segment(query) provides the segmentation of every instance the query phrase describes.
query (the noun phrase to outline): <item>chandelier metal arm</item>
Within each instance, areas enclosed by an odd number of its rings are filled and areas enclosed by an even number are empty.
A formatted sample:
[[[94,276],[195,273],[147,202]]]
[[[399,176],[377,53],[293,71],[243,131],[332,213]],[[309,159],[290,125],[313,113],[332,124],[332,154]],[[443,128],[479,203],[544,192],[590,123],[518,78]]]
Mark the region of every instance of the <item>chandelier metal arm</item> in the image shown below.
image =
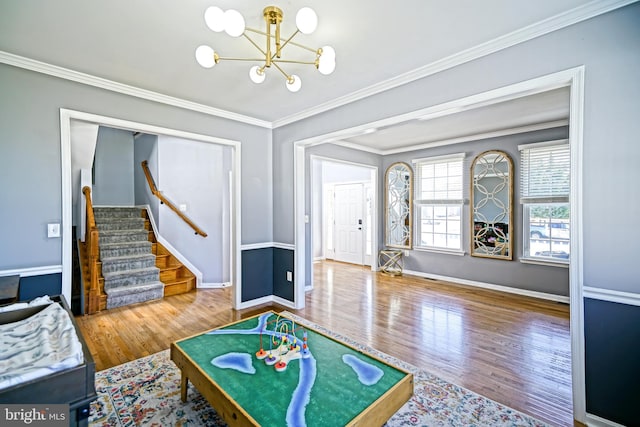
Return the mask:
[[[296,46],[305,49],[314,53],[317,53],[318,49],[315,49],[301,44],[296,42],[291,41],[293,38],[299,31],[297,30],[293,35],[286,40],[284,42],[281,47],[281,49],[287,44],[295,45]],[[269,36],[266,32],[247,27],[245,30],[251,32],[265,36]],[[281,37],[281,41],[284,40]]]
[[[264,61],[264,57],[262,58],[248,58],[228,57],[218,57],[218,60],[231,61]]]
[[[252,39],[246,34],[246,31],[243,35],[249,42],[265,56],[265,58],[268,57],[268,54]]]
[[[289,83],[292,79],[291,76],[286,73],[276,62],[271,63],[275,66],[275,68],[279,70],[285,77]]]
[[[278,59],[272,61],[273,64],[278,63],[287,63],[298,64],[311,65],[315,65],[316,63],[316,61],[308,61],[288,60]]]

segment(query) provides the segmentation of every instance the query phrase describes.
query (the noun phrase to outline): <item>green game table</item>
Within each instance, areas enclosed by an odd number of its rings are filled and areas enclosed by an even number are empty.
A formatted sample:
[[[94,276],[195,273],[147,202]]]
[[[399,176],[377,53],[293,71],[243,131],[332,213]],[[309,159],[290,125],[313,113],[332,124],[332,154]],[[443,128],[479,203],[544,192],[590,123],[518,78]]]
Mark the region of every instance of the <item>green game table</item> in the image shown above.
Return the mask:
[[[171,343],[171,359],[181,370],[181,399],[186,402],[188,380],[192,383],[230,426],[357,426],[383,425],[413,394],[413,376],[409,373],[281,315],[271,311]]]

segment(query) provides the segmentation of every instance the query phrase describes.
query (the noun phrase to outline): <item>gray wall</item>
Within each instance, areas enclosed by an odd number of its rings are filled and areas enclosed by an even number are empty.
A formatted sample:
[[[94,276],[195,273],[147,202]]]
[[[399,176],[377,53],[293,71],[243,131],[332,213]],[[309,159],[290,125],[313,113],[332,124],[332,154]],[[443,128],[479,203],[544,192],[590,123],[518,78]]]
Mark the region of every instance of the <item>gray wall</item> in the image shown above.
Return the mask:
[[[583,65],[585,69],[584,94],[585,107],[584,114],[582,166],[583,286],[640,295],[640,287],[635,266],[640,230],[637,224],[640,213],[640,197],[636,187],[640,179],[640,169],[637,164],[640,157],[638,106],[640,95],[640,24],[640,2],[628,6],[405,85],[304,120],[274,130],[274,164],[283,171],[293,173],[293,143],[299,140],[409,112]],[[587,412],[622,423],[626,421],[620,414],[636,413],[635,400],[621,408],[617,395],[637,394],[636,386],[624,381],[630,373],[627,369],[603,370],[596,365],[587,367]],[[274,226],[274,239],[284,242],[293,242],[293,188],[282,186],[281,175],[274,175],[274,187],[279,190],[274,196],[274,215],[280,220]],[[615,349],[625,348],[637,330],[631,332],[622,320],[595,310],[585,310],[585,323],[606,321],[611,332],[605,347]],[[609,351],[587,336],[585,344],[588,362]],[[598,384],[611,383],[626,384],[614,394],[594,396]],[[638,306],[628,305],[629,310],[638,311]],[[537,269],[526,274],[537,275]]]
[[[155,219],[157,216],[157,211],[159,203],[158,199],[151,193],[146,177],[142,168],[141,163],[146,160],[152,176],[158,176],[157,171],[157,147],[158,135],[142,134],[135,138],[134,151],[134,171],[135,205],[149,205]]]
[[[95,180],[93,187],[92,196],[93,203],[97,206],[105,205],[110,206],[131,206],[134,202],[134,171],[133,167],[134,159],[133,135],[131,131],[116,129],[100,126],[98,132],[95,156],[94,172]]]
[[[62,239],[47,239],[45,224],[62,221],[61,177],[60,107],[196,133],[236,140],[242,142],[242,243],[257,243],[273,241],[271,146],[271,130],[261,128],[136,98],[0,64],[0,171],[2,182],[0,189],[1,216],[0,227],[0,270],[57,265],[62,263]]]
[[[465,184],[463,188],[463,195],[466,200],[470,201],[470,166],[476,156],[485,151],[496,149],[506,152],[514,162],[514,207],[513,215],[514,223],[511,228],[510,234],[513,241],[513,261],[495,260],[469,256],[470,246],[470,207],[468,203],[464,206],[462,214],[462,248],[467,254],[463,257],[432,252],[413,250],[404,261],[406,269],[421,272],[535,291],[564,296],[569,296],[569,275],[566,266],[549,266],[519,263],[518,260],[522,254],[523,237],[522,232],[522,207],[519,202],[520,192],[518,183],[520,167],[518,145],[529,143],[564,139],[568,138],[568,127],[561,127],[552,129],[462,143],[393,155],[383,157],[383,169],[398,161],[403,161],[413,166],[412,159],[456,153],[465,153]]]
[[[223,215],[223,211],[229,209],[229,172],[231,168],[225,151],[231,151],[230,147],[217,144],[204,143],[160,135],[158,139],[158,173],[154,177],[159,190],[178,208],[182,203],[188,209],[183,213],[207,233],[207,237],[196,235],[190,227],[170,209],[165,205],[160,205],[159,214],[156,218],[159,233],[203,273],[203,283],[221,283],[230,281],[228,264],[224,264],[224,253],[230,253],[229,246],[223,247],[223,242],[228,242],[230,229],[229,218]]]
[[[274,130],[274,163],[280,171],[293,172],[293,142],[299,140],[435,105],[575,67],[585,64],[585,108],[583,169],[584,245],[584,285],[630,292],[640,292],[640,285],[634,270],[636,243],[640,238],[640,230],[637,226],[640,203],[633,183],[640,181],[640,169],[636,165],[640,152],[637,136],[640,132],[640,122],[637,118],[637,101],[640,97],[640,85],[637,75],[640,64],[639,44],[640,40],[640,4],[633,4],[624,8],[549,34],[414,82]],[[293,187],[282,185],[281,175],[274,175],[274,187],[279,189],[274,198],[274,212],[279,221],[274,226],[274,238],[278,241],[293,243]],[[617,232],[601,224],[611,224],[613,214]]]

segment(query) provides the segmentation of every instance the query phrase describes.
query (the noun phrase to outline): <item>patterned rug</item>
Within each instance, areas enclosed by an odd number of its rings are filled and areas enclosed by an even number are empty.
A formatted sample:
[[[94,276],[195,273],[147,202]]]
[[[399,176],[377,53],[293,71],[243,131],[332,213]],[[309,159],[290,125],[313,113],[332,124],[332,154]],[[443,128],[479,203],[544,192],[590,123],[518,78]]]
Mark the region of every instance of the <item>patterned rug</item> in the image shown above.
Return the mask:
[[[180,371],[169,358],[169,351],[165,350],[156,354],[98,372],[95,379],[98,399],[91,403],[90,426],[222,426],[226,425],[197,390],[189,383],[187,404],[180,401]],[[547,426],[538,420],[466,389],[446,381],[397,359],[347,338],[285,311],[286,316],[301,324],[330,336],[362,351],[384,360],[389,363],[414,374],[414,396],[384,425],[390,427],[411,426]]]

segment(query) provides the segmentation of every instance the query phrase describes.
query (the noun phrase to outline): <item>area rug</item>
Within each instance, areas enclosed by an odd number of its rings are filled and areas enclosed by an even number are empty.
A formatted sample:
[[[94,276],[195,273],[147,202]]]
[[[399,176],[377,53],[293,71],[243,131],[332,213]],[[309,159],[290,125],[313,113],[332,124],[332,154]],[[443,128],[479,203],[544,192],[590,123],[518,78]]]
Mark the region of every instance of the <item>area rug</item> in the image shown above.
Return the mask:
[[[183,403],[180,398],[180,371],[169,358],[169,349],[155,354],[96,373],[95,381],[98,397],[91,405],[89,425],[126,427],[133,426],[226,426],[224,422],[199,392],[189,383],[187,402]],[[389,419],[385,425],[389,427],[410,426],[547,426],[540,421],[464,388],[443,380],[427,372],[367,346],[363,345],[290,313],[284,312],[286,316],[303,325],[321,332],[373,356],[383,359],[388,363],[410,372],[414,375],[414,395],[404,406]]]

